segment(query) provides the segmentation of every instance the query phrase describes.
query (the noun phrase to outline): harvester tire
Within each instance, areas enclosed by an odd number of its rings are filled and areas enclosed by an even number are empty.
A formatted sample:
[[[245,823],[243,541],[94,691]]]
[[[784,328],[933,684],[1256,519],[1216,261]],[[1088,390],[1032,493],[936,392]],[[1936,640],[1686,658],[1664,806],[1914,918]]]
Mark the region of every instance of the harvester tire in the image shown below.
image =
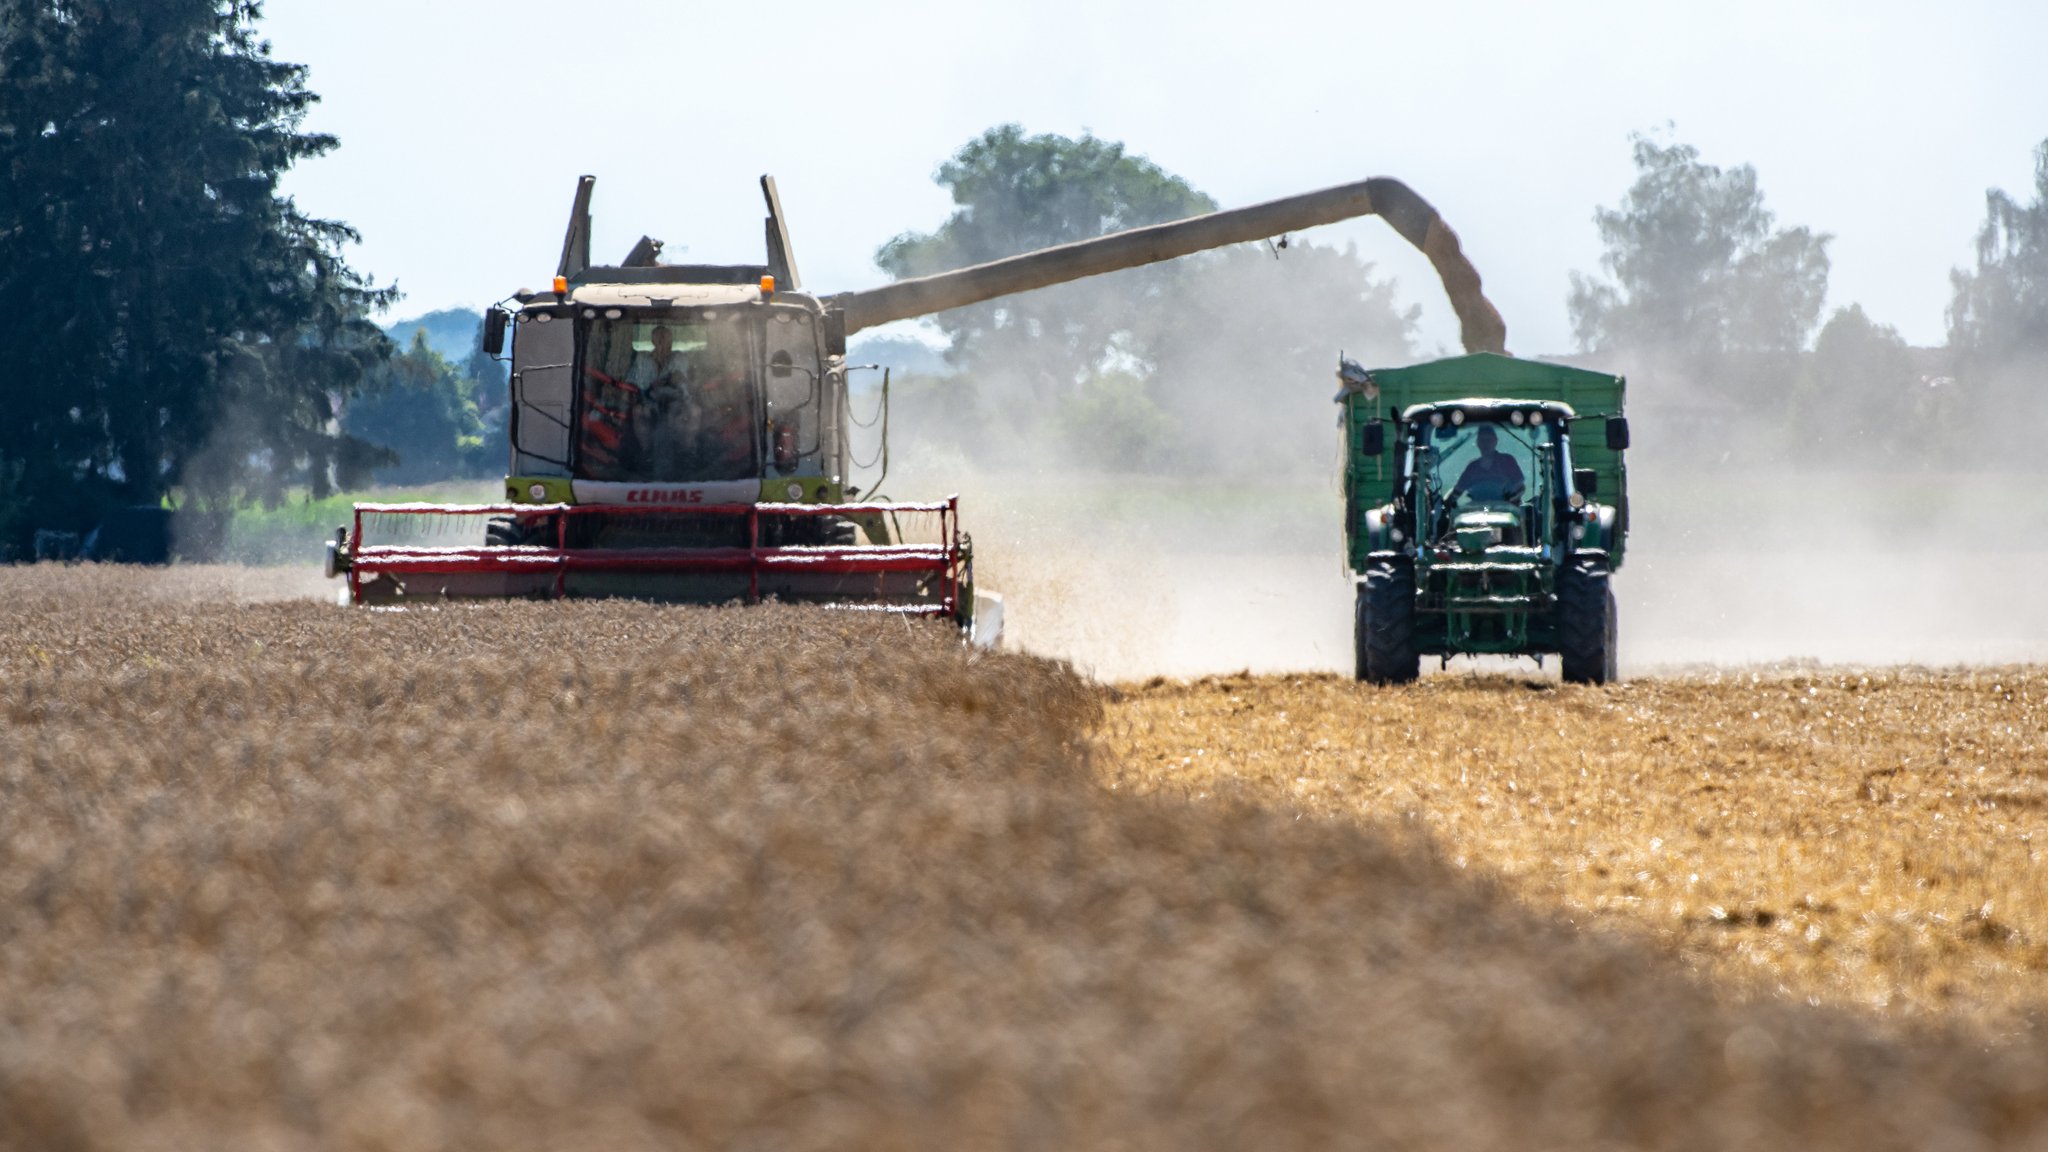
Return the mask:
[[[1376,684],[1408,683],[1418,679],[1421,664],[1415,636],[1415,588],[1413,564],[1405,560],[1381,561],[1369,569],[1357,592],[1355,634],[1357,679]]]
[[[1560,569],[1557,584],[1557,625],[1562,676],[1565,682],[1598,685],[1617,680],[1618,621],[1615,600],[1609,584],[1609,573],[1602,568],[1587,566]]]

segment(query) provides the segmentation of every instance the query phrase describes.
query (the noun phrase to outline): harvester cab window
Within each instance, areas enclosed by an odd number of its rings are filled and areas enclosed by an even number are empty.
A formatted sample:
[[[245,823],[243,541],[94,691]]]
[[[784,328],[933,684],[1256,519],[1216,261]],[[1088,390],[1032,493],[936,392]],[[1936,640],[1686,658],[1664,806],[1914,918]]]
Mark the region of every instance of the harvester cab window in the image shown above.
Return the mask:
[[[739,479],[757,475],[750,327],[744,320],[713,315],[593,321],[582,361],[577,473],[595,481],[690,481]]]
[[[779,474],[816,474],[826,470],[820,459],[824,388],[817,338],[811,313],[797,308],[773,308],[765,324],[766,365],[765,393],[772,465]]]
[[[1526,427],[1490,422],[1475,422],[1449,429],[1451,435],[1443,436],[1445,428],[1436,429],[1433,487],[1460,506],[1475,503],[1526,503],[1534,494],[1541,467],[1536,445],[1548,441],[1549,427]]]

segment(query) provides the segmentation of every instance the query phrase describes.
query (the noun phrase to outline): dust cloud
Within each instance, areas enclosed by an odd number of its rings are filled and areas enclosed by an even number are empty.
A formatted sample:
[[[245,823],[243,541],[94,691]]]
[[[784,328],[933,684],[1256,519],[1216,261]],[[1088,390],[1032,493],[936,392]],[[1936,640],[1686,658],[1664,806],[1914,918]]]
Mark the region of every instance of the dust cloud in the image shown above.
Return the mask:
[[[1791,470],[1783,464],[1702,461],[1694,451],[1663,447],[1684,432],[1638,416],[1630,459],[1633,527],[1626,561],[1615,577],[1625,675],[1700,665],[1798,662],[1947,665],[2048,660],[2048,598],[2037,593],[2048,555],[2039,528],[2048,524],[2048,487],[2023,474]],[[1168,476],[1077,470],[983,472],[958,457],[920,467],[890,486],[903,496],[960,493],[963,523],[975,539],[979,585],[1006,597],[1006,646],[1065,660],[1100,680],[1121,681],[1218,673],[1351,670],[1353,584],[1343,559],[1334,428],[1326,424],[1300,430],[1330,446],[1327,472],[1228,477]],[[1452,673],[1481,666],[1463,658],[1450,663]],[[1532,660],[1507,665],[1539,675]]]

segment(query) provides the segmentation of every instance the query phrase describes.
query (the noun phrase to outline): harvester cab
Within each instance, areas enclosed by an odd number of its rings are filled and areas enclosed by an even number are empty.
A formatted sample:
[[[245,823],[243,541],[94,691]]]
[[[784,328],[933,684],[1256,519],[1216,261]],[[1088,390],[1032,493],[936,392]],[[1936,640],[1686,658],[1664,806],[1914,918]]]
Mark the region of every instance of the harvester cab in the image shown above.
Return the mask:
[[[847,466],[843,329],[834,332],[825,308],[798,281],[772,177],[761,181],[768,204],[768,261],[758,266],[673,265],[658,263],[661,242],[643,237],[623,264],[597,267],[587,260],[591,177],[581,183],[551,291],[515,293],[516,311],[493,309],[485,350],[498,354],[493,332],[511,329],[513,474],[506,481],[507,501],[588,505],[797,503],[840,502]],[[847,535],[844,525],[815,535]]]
[[[1618,627],[1609,579],[1625,553],[1627,510],[1623,454],[1628,445],[1623,378],[1553,364],[1480,354],[1397,369],[1368,371],[1346,361],[1340,368],[1346,437],[1347,554],[1358,584],[1355,621],[1357,678],[1385,684],[1415,679],[1423,655],[1556,655],[1568,682],[1603,683],[1614,678]]]

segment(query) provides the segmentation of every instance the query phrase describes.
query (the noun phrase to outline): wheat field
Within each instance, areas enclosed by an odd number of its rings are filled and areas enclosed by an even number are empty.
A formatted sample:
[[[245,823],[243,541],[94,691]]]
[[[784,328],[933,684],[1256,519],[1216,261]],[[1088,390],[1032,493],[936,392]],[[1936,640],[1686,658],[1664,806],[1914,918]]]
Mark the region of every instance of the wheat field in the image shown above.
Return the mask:
[[[1674,762],[1734,706],[1702,681],[1572,694],[1507,682],[1423,684],[1400,724],[1346,682],[1308,678],[1103,689],[1053,661],[967,650],[942,629],[799,610],[514,603],[369,612],[304,601],[232,571],[79,568],[0,569],[0,1147],[93,1149],[822,1148],[2020,1148],[2048,1143],[2048,1041],[2008,1012],[1995,1039],[1964,1013],[1875,1014],[1843,996],[1727,995],[1651,932],[1602,930],[1570,909],[1605,893],[1554,891],[1430,818],[1453,757],[1421,720],[1433,700],[1471,713],[1455,734],[1522,788],[1548,776],[1500,760],[1499,730],[1557,725],[1610,744],[1583,764],[1604,790],[1631,755]],[[1930,678],[1925,692],[1971,693],[1985,714],[1967,733],[1990,771],[2039,761],[2018,727],[2042,680]],[[1718,756],[1799,760],[1784,726],[1852,699],[1740,688],[1769,731],[1719,734]],[[1873,812],[1912,808],[1949,776],[1872,775]],[[1323,708],[1344,758],[1264,729],[1283,700],[1289,729]],[[1763,940],[1788,907],[1700,889]],[[2013,886],[1983,915],[2025,951],[2034,922]],[[1635,847],[1618,841],[1584,853],[1612,874]],[[1997,980],[1950,997],[2016,1005]],[[1474,824],[1509,823],[1525,806],[1498,799]],[[1915,908],[1951,912],[1944,881]]]
[[[1867,1008],[1889,1016],[1957,1015],[1997,1031],[2048,1005],[2048,668],[1852,669],[1797,667],[1695,673],[1595,690],[1507,674],[1430,676],[1411,688],[1373,689],[1334,677],[1241,677],[1136,687],[1112,709],[1118,787],[1196,797],[1230,794],[1248,802],[1421,828],[1457,864],[1501,877],[1530,903],[1579,921],[1644,932],[1695,970],[1739,990]]]

